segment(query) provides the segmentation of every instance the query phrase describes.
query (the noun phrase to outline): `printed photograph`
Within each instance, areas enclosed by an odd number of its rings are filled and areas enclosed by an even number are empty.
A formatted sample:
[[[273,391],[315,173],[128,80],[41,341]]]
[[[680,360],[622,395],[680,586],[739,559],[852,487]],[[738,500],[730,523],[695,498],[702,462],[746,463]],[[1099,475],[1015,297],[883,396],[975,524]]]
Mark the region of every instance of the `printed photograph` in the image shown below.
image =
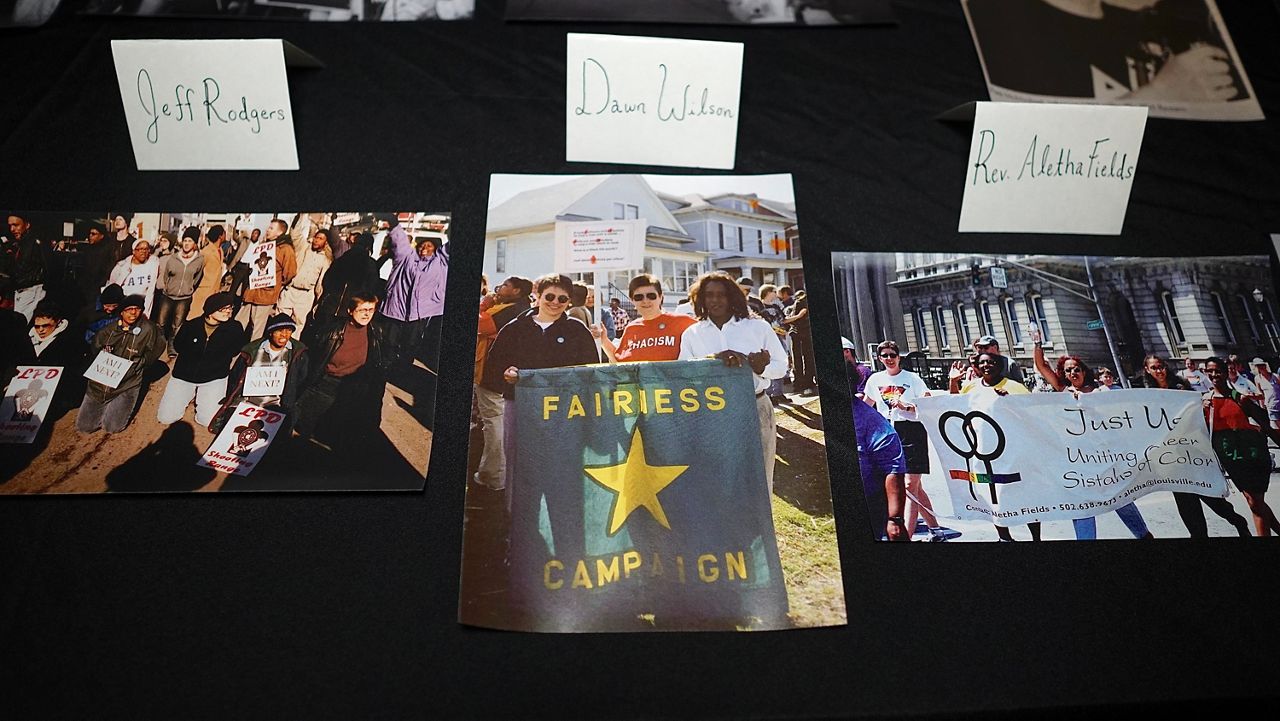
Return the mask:
[[[700,630],[768,630],[845,624],[846,616],[812,346],[800,238],[790,176],[493,175],[491,181],[478,319],[459,618],[463,624],[537,632]]]
[[[470,19],[474,15],[475,0],[85,0],[85,12],[92,14],[159,16],[218,17],[240,19],[261,19],[323,21],[391,21],[458,20]]]
[[[0,8],[0,27],[29,26],[39,26],[51,19],[58,10],[64,0],[15,0],[5,4],[8,8]]]
[[[508,0],[506,4],[506,19],[512,20],[581,21],[737,25],[741,24],[815,26],[866,24],[891,24],[897,21],[888,0]]]
[[[863,486],[875,539],[895,541],[1017,541],[1173,538],[1280,534],[1269,491],[1280,447],[1280,343],[1271,257],[1266,255],[1198,257],[1117,257],[902,253],[833,253],[837,300]]]
[[[1149,106],[1151,116],[1195,120],[1264,120],[1263,113],[1214,0],[962,0],[992,101],[1100,103]]]
[[[283,213],[43,212],[9,211],[0,244],[0,327],[4,397],[0,412],[0,494],[231,491],[419,490],[424,486],[433,432],[440,334],[448,267],[449,213]]]

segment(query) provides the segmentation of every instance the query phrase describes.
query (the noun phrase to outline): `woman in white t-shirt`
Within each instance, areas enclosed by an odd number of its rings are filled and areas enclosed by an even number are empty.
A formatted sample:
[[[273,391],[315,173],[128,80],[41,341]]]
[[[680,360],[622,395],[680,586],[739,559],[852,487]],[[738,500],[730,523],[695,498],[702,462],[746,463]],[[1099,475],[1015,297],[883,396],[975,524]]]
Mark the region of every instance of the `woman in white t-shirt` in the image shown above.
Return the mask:
[[[917,419],[915,402],[929,393],[927,387],[918,374],[902,369],[899,348],[895,341],[887,340],[877,345],[877,354],[885,369],[871,374],[865,385],[864,400],[890,421],[899,437],[906,457],[906,488],[908,495],[907,529],[910,534],[915,527],[917,516],[923,516],[930,532],[930,541],[946,541],[931,508],[931,502],[921,483],[921,476],[930,472],[928,437],[926,429]]]

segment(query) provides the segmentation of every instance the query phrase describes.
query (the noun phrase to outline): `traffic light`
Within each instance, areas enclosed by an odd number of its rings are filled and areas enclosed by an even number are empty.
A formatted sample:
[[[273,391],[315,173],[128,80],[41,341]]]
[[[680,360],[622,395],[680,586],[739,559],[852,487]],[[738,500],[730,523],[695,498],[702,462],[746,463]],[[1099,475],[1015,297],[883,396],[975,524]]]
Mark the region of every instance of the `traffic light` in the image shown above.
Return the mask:
[[[981,272],[979,267],[976,263],[971,266],[971,279],[972,285],[976,287],[981,285]]]

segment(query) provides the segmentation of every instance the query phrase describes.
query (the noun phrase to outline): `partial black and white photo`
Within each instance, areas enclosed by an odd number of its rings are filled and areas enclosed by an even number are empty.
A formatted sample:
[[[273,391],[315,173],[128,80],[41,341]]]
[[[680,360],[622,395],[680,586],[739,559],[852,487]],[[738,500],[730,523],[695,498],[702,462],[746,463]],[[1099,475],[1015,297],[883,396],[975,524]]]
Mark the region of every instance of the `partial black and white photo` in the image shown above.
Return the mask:
[[[872,24],[890,24],[897,21],[887,0],[508,0],[506,10],[507,20],[634,22],[734,25],[738,24],[816,26]]]
[[[10,10],[0,6],[0,27],[25,26],[39,26],[47,22],[57,11],[62,3],[62,0],[16,0],[10,3],[6,3],[2,5],[10,5]]]
[[[1263,120],[1264,116],[1218,8],[1214,0],[962,0],[992,101],[1014,102],[1081,102],[1149,106],[1151,116],[1195,120]]]
[[[259,19],[326,21],[386,21],[461,20],[470,19],[474,13],[475,0],[89,0],[84,11],[90,14],[154,16],[222,17],[238,19]]]

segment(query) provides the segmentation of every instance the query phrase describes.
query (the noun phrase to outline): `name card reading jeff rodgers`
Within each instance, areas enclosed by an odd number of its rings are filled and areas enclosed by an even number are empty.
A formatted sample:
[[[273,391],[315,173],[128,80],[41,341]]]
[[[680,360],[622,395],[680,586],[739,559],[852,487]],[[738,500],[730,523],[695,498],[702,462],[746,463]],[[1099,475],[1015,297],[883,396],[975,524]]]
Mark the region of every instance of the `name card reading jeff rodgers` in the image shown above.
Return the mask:
[[[958,231],[963,232],[1009,232],[1114,235],[1121,234],[1144,133],[1148,108],[1130,107],[982,102],[977,104]]]
[[[112,51],[131,141],[139,170],[295,170],[299,168],[286,70],[284,42],[278,39],[243,40],[112,40]]]
[[[567,42],[566,155],[567,161],[660,165],[724,169],[734,168],[742,72],[743,45],[738,43],[570,33]]]

